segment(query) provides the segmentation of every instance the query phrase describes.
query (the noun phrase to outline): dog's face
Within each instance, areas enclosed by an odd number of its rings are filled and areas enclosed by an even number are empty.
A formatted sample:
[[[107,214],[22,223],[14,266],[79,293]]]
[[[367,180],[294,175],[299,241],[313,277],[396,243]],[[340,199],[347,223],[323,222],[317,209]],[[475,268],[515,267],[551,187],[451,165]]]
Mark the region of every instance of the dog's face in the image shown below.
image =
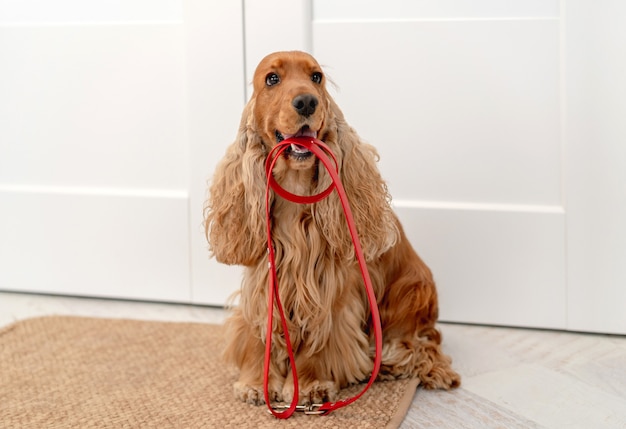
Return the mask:
[[[310,136],[322,139],[329,109],[328,96],[325,86],[326,80],[321,68],[313,57],[303,52],[278,52],[267,56],[260,63],[255,72],[253,81],[255,102],[254,111],[258,129],[266,145],[273,147],[276,143],[293,136]],[[315,156],[303,146],[293,145],[284,152],[288,168],[299,170],[312,168],[315,162]]]

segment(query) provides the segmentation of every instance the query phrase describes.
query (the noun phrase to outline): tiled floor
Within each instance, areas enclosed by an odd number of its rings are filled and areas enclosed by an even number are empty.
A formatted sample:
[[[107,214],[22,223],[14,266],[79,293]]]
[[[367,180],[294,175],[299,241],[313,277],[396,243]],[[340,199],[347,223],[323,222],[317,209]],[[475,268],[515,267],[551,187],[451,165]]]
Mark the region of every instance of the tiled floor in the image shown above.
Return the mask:
[[[452,392],[418,390],[402,428],[626,428],[626,337],[579,334],[558,332],[445,324],[441,324],[446,352],[453,357],[455,367],[463,376],[463,387]],[[30,317],[51,314],[133,318],[151,320],[182,321],[221,323],[227,315],[222,309],[192,306],[46,296],[0,292],[0,326]]]

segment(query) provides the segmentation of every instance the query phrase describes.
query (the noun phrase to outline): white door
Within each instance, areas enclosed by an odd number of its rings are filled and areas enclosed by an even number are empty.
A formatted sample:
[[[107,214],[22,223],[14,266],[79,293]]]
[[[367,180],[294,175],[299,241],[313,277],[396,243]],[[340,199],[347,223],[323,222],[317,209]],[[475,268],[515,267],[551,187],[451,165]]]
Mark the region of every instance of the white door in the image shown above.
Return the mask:
[[[255,1],[246,1],[246,51],[249,76],[259,59],[271,50],[299,48],[313,52],[338,87],[335,97],[347,118],[364,139],[378,147],[381,156],[380,167],[390,186],[395,206],[413,244],[433,270],[438,283],[442,320],[566,329],[565,228],[562,187],[560,12],[555,2],[507,2],[501,5],[490,2],[408,2],[397,0],[375,2],[316,0],[309,2],[279,1],[264,14]],[[287,9],[293,16],[277,19],[289,25],[267,29],[268,14]]]
[[[626,74],[626,25],[626,2],[615,0],[596,2],[589,0],[569,0],[566,5],[567,85],[566,159],[568,278],[568,329],[626,334],[626,85],[624,81]]]
[[[242,12],[240,3],[191,0],[135,0],[121,3],[30,0],[16,3],[0,1],[0,289],[150,300],[224,302],[225,290],[206,280],[211,272],[217,281],[221,268],[209,260],[200,229],[205,180],[234,130],[243,104]],[[191,255],[203,255],[202,264]]]
[[[203,207],[207,194],[207,186],[217,164],[236,137],[241,113],[245,103],[245,92],[243,8],[242,2],[211,0],[187,0],[185,21],[187,26],[188,84],[188,114],[189,144],[191,148],[190,165],[190,206],[191,268],[191,303],[224,306],[230,297],[240,286],[242,268],[223,265],[210,258],[203,227]]]

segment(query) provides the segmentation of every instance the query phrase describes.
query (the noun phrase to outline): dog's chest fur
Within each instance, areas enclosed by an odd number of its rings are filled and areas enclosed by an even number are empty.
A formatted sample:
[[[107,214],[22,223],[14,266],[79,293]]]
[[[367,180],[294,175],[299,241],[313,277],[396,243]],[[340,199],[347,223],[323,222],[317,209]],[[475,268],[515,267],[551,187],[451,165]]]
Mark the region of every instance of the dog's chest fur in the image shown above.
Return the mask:
[[[325,238],[322,228],[331,226],[324,223],[324,219],[315,218],[315,205],[300,205],[282,200],[276,200],[273,209],[272,224],[272,237],[275,250],[277,274],[281,299],[286,312],[294,325],[300,328],[301,334],[305,337],[310,330],[316,330],[316,342],[324,343],[325,331],[331,332],[333,313],[349,299],[356,306],[360,300],[360,296],[345,296],[346,291],[355,289],[346,287],[359,279],[354,276],[359,273],[356,268],[350,269],[355,262],[338,256]]]

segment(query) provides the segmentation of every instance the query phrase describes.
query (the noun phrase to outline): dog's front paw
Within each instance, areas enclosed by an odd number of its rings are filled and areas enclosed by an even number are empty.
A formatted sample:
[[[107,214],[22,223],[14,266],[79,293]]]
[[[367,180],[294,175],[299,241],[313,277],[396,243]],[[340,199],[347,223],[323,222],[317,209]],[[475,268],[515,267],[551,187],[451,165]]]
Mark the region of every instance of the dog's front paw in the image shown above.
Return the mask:
[[[302,383],[299,390],[299,405],[321,404],[330,401],[335,401],[339,390],[338,384],[332,381],[322,381],[314,380],[314,381]],[[287,382],[283,388],[282,395],[285,402],[289,403],[292,401],[294,394],[293,384]]]
[[[460,386],[461,380],[459,375],[451,367],[451,359],[442,352],[439,344],[428,339],[420,338],[416,341],[407,340],[403,341],[397,340],[388,342],[383,345],[382,362],[378,376],[378,380],[402,379],[412,377],[420,379],[421,386],[427,389],[443,389],[448,390]]]
[[[447,390],[459,387],[461,383],[461,379],[460,375],[448,366],[435,365],[426,375],[421,376],[421,383],[424,388],[429,389],[442,389]]]
[[[255,405],[260,405],[265,404],[264,389],[262,385],[258,386],[254,386],[243,382],[236,382],[234,385],[234,392],[236,397],[240,400],[247,403]],[[270,401],[274,401],[279,402],[283,399],[280,390],[269,388],[269,395]]]

